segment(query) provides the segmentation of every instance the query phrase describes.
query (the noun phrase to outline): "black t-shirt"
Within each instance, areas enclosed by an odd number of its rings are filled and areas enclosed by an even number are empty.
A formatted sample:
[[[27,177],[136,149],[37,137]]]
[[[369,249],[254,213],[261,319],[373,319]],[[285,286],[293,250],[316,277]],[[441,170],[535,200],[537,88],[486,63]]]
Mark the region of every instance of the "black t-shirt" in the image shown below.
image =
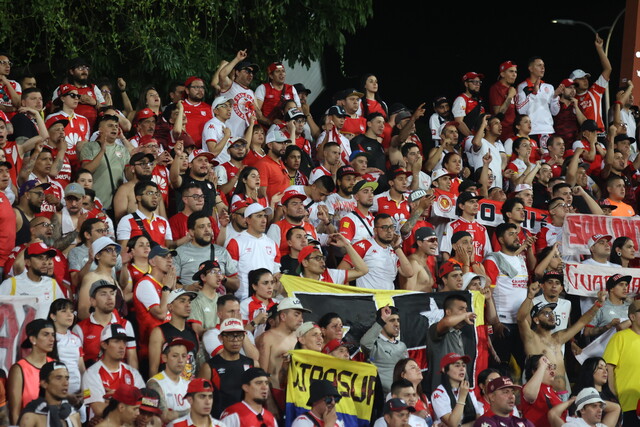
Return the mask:
[[[184,204],[182,200],[182,192],[185,185],[193,183],[197,184],[201,189],[205,197],[204,200],[204,206],[202,212],[205,212],[208,216],[212,216],[217,194],[217,192],[214,184],[207,180],[196,180],[189,175],[189,171],[183,176],[183,182],[182,187],[175,192],[176,212],[181,212],[184,208]]]
[[[14,129],[13,134],[8,137],[9,140],[14,141],[19,137],[25,137],[29,139],[38,135],[38,130],[35,124],[27,115],[22,113],[18,113],[11,119],[11,123]]]
[[[298,275],[296,271],[299,265],[298,260],[294,258],[289,255],[281,256],[280,265],[281,265],[280,270],[283,274],[292,275]]]
[[[378,140],[370,138],[363,134],[354,137],[350,142],[352,152],[360,150],[369,154],[368,166],[377,168],[386,171],[386,157],[382,145]]]
[[[211,368],[212,372],[212,381],[215,387],[214,398],[214,403],[211,414],[215,418],[219,418],[221,413],[228,407],[242,400],[242,385],[241,376],[244,371],[254,366],[254,360],[241,354],[239,359],[230,361],[223,358],[220,353],[212,358],[207,362]]]

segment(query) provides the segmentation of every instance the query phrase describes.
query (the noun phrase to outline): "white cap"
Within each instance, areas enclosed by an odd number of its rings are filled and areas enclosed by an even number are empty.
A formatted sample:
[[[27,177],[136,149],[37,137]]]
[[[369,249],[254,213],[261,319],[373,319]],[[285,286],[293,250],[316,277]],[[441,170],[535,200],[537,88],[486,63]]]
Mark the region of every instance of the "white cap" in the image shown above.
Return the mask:
[[[516,185],[514,192],[517,193],[521,191],[527,190],[531,190],[532,188],[533,187],[529,184],[520,184]]]
[[[212,111],[216,108],[221,105],[230,102],[233,106],[233,99],[229,99],[223,96],[219,96],[214,99],[212,103]]]
[[[116,247],[117,253],[119,254],[121,250],[121,245],[117,243],[110,238],[106,236],[102,236],[95,240],[92,244],[92,249],[94,256],[105,248],[112,245]]]
[[[477,278],[480,279],[480,285],[482,289],[484,289],[486,285],[486,278],[482,275],[477,274],[473,272],[469,272],[463,275],[463,285],[461,289],[466,290],[469,285],[471,281]]]
[[[296,331],[296,335],[298,338],[302,337],[307,333],[313,329],[315,328],[319,328],[320,327],[313,322],[309,321],[308,322],[304,322],[301,326],[300,325]]]
[[[614,236],[602,234],[594,234],[590,239],[588,243],[588,247],[590,248],[598,242],[598,241],[602,239],[606,239],[607,241],[608,242],[612,240]]]
[[[602,403],[606,406],[606,403],[601,397],[598,391],[593,387],[588,387],[581,390],[578,394],[575,401],[576,409],[578,411],[582,410],[585,405],[595,403]]]
[[[569,79],[573,80],[586,77],[590,77],[592,76],[588,73],[587,73],[581,69],[576,69],[570,74]]]
[[[171,292],[167,301],[167,304],[169,304],[176,300],[178,298],[185,295],[190,297],[191,301],[192,300],[196,298],[198,294],[195,292],[191,291],[187,291],[182,288],[178,288],[180,289],[175,289]]]
[[[311,312],[311,310],[304,308],[301,303],[299,299],[294,297],[287,297],[282,300],[278,305],[277,311],[279,312],[285,310],[290,309],[294,309],[301,310],[307,312]]]
[[[244,213],[244,218],[248,218],[251,215],[260,212],[264,211],[268,214],[266,215],[270,215],[274,212],[273,211],[270,207],[265,207],[262,205],[258,203],[253,203],[247,207]]]
[[[292,138],[289,138],[283,133],[281,129],[276,126],[272,126],[268,131],[265,138],[265,143],[276,142],[284,142],[289,140]]]
[[[220,333],[229,332],[245,332],[244,326],[242,321],[238,319],[233,318],[229,318],[224,320],[221,324],[220,329]]]
[[[449,172],[445,169],[443,168],[439,168],[441,169],[437,169],[432,172],[432,181],[434,181],[440,178],[441,177],[448,175],[450,176],[454,176],[455,174]]]

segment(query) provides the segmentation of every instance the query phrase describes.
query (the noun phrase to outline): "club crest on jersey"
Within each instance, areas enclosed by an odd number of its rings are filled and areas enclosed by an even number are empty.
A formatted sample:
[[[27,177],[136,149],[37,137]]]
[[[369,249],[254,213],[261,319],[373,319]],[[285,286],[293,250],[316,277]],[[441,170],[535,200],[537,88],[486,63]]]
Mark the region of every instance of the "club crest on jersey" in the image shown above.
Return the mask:
[[[266,251],[268,255],[272,255],[272,251],[273,252],[271,247],[266,247]]]
[[[440,208],[443,212],[448,212],[452,210],[454,205],[451,199],[448,195],[443,194],[438,198],[437,202]]]
[[[204,116],[206,115],[205,111],[200,111],[201,115]]]
[[[166,229],[165,230],[165,226],[161,224],[158,226],[158,230],[159,228],[160,233],[164,234]]]

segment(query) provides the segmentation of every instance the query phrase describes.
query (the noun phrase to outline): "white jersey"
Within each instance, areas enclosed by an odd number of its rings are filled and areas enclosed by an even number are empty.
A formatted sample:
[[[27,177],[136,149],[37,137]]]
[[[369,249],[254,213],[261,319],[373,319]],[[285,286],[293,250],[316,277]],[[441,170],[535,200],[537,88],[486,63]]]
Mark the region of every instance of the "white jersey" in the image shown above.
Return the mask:
[[[83,354],[82,348],[83,346],[82,339],[76,334],[68,330],[65,334],[56,333],[56,337],[58,354],[58,359],[66,365],[69,373],[69,391],[72,395],[81,391],[81,375],[78,364]]]
[[[237,262],[237,269],[240,280],[240,287],[234,294],[241,300],[248,297],[248,273],[252,270],[259,268],[266,268],[274,274],[280,272],[280,257],[278,245],[270,238],[265,233],[259,237],[254,237],[245,230],[236,237],[230,240],[226,248],[231,256],[231,258]]]
[[[394,281],[398,272],[399,264],[399,258],[391,246],[383,247],[378,244],[373,237],[353,244],[355,250],[369,267],[369,272],[356,280],[356,286],[361,288],[394,290]],[[344,259],[351,264],[348,254]]]
[[[206,152],[210,151],[207,143],[210,141],[217,142],[221,141],[224,137],[224,129],[228,127],[227,122],[223,122],[214,116],[214,117],[205,123],[202,133],[202,150]],[[228,139],[225,145],[215,159],[221,164],[230,161],[230,156],[227,150],[229,146],[229,141]]]
[[[326,206],[327,206],[328,213],[333,216],[333,221],[334,225],[338,226],[340,219],[357,209],[357,203],[353,196],[349,196],[349,198],[342,197],[339,193],[331,193],[324,202],[320,202]]]
[[[37,305],[35,318],[39,318],[44,319],[48,318],[48,314],[51,303],[58,298],[65,298],[65,295],[55,279],[47,276],[42,276],[39,281],[32,281],[27,274],[26,270],[18,276],[11,277],[7,279],[0,284],[0,295],[33,296],[37,297]]]
[[[470,166],[476,169],[482,168],[483,164],[482,158],[489,152],[491,153],[492,160],[489,167],[493,173],[494,179],[494,186],[502,188],[503,179],[502,176],[502,164],[501,153],[505,153],[505,146],[499,141],[492,143],[482,137],[482,146],[479,151],[474,151],[473,148],[467,153],[467,156]],[[474,136],[469,136],[466,140],[472,140]]]
[[[442,124],[446,122],[439,114],[433,113],[430,117],[429,122],[429,126],[431,131],[432,139],[435,143],[435,147],[438,147],[441,139],[439,131]]]
[[[529,116],[531,120],[531,135],[541,135],[545,134],[550,135],[554,133],[554,126],[553,118],[560,110],[560,106],[559,97],[554,94],[555,89],[552,85],[542,82],[536,94],[530,93],[525,95],[525,89],[530,83],[529,78],[517,85],[516,107],[519,114],[525,114]]]
[[[163,371],[150,378],[147,384],[152,381],[157,382],[164,394],[164,400],[166,407],[161,409],[165,410],[166,409],[173,411],[182,411],[190,408],[190,404],[185,398],[189,381],[179,376],[177,382],[175,382],[168,377]]]
[[[498,269],[497,255],[491,254],[486,257],[484,265],[488,275],[495,284],[494,292],[493,294],[497,313],[499,318],[502,323],[511,324],[517,324],[517,312],[523,301],[526,299],[528,291],[527,285],[529,280],[528,271],[524,257],[508,255],[501,252],[499,254],[503,257],[511,268],[515,269],[515,277],[510,277],[506,271]]]
[[[185,416],[177,419],[167,425],[167,427],[196,427],[189,413]],[[221,421],[214,418],[209,415],[209,422],[208,427],[227,427],[227,424]]]
[[[419,171],[418,178],[418,189],[422,189],[426,191],[430,189],[431,187],[432,180],[430,176],[424,172],[423,171]],[[407,184],[410,189],[413,182],[413,175],[407,177]]]
[[[413,414],[409,414],[408,426],[413,427],[427,427],[428,425],[425,420]],[[387,427],[388,425],[384,418],[385,417],[379,417],[375,422],[372,427]]]
[[[246,130],[249,124],[249,113],[254,112],[255,98],[255,93],[249,88],[247,88],[235,82],[233,82],[231,86],[226,92],[222,92],[220,95],[233,100],[232,114],[226,124],[231,130],[231,136],[236,138],[243,137]]]

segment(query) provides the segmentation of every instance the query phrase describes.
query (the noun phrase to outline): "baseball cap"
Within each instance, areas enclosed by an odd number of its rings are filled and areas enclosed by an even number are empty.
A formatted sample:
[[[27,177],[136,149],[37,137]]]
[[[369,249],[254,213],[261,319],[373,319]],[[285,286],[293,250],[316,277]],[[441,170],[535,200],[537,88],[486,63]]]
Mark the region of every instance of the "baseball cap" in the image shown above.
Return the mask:
[[[354,194],[365,188],[371,188],[374,192],[378,187],[378,183],[376,182],[370,182],[363,179],[363,180],[358,181],[354,186],[352,192]]]
[[[522,387],[518,385],[514,384],[511,378],[504,376],[493,379],[487,385],[486,389],[487,393],[492,393],[500,389],[509,388],[522,389]]]
[[[458,193],[462,193],[468,190],[469,188],[474,187],[477,189],[482,188],[482,184],[479,183],[472,180],[466,179],[459,185],[458,189]]]
[[[326,354],[329,354],[341,346],[348,347],[348,344],[344,342],[339,339],[334,339],[332,340],[331,340],[323,347],[322,352]]]
[[[370,155],[364,151],[362,150],[356,150],[352,152],[349,158],[350,163],[351,162],[356,158],[361,156],[367,158],[368,161],[370,159]]]
[[[439,126],[438,131],[438,135],[441,135],[444,131],[444,129],[448,126],[453,126],[457,128],[459,127],[459,123],[455,121],[450,121],[443,123]]]
[[[354,168],[349,165],[339,167],[336,174],[337,179],[341,179],[345,176],[352,175],[356,176],[360,176],[361,175],[357,172],[356,172]]]
[[[51,321],[44,319],[35,319],[27,324],[25,329],[26,331],[26,337],[20,346],[23,348],[31,348],[32,344],[29,339],[29,337],[37,337],[40,331],[45,328],[51,328],[55,330],[55,327]]]
[[[154,142],[159,145],[159,144],[158,140],[151,135],[144,135],[139,139],[138,144],[139,146],[143,146],[149,144],[154,143]]]
[[[241,375],[241,384],[248,384],[254,379],[260,377],[267,377],[271,376],[267,372],[260,368],[252,367],[243,372]]]
[[[327,110],[327,115],[332,115],[342,117],[348,117],[347,113],[346,112],[342,106],[335,105],[331,107]]]
[[[285,69],[284,64],[283,66],[282,62],[273,62],[267,66],[267,73],[269,74],[276,70],[277,69]]]
[[[198,80],[202,80],[202,79],[196,76],[191,76],[189,77],[188,77],[184,84],[185,87],[190,87],[190,85],[194,82]]]
[[[466,72],[462,77],[462,81],[464,82],[468,80],[475,79],[475,78],[484,79],[484,75],[480,73],[472,72]]]
[[[456,174],[448,172],[445,168],[439,168],[441,169],[437,169],[432,172],[432,181],[435,181],[440,178],[444,176],[447,176],[454,177],[455,175]]]
[[[557,303],[546,303],[540,302],[536,304],[535,304],[530,311],[530,314],[532,318],[536,317],[540,312],[542,310],[546,308],[550,308],[553,310],[557,307]]]
[[[39,377],[40,380],[47,380],[50,374],[54,371],[58,369],[64,369],[68,370],[67,366],[63,363],[59,361],[54,360],[46,363],[40,368]]]
[[[462,271],[462,269],[460,265],[452,262],[445,262],[441,267],[439,271],[439,276],[442,278],[447,275],[455,271]]]
[[[103,329],[100,336],[100,341],[104,342],[110,339],[123,339],[127,341],[134,341],[136,337],[128,336],[126,331],[124,327],[116,323],[106,325]]]
[[[50,183],[41,183],[37,180],[30,180],[26,182],[20,187],[19,191],[19,195],[21,196],[37,187],[43,188],[41,189],[44,190],[48,189],[51,185]]]
[[[388,414],[392,412],[399,412],[405,410],[407,410],[412,413],[417,411],[413,406],[409,406],[405,400],[398,398],[393,398],[384,403],[384,407],[384,411],[383,409],[384,414]]]
[[[610,235],[600,234],[595,234],[589,239],[588,246],[590,248],[594,245],[599,241],[603,239],[604,239],[608,242],[610,242],[613,238],[614,237]]]
[[[238,319],[233,318],[229,318],[224,320],[221,324],[220,329],[220,333],[233,332],[245,332],[242,321]]]
[[[298,94],[302,93],[306,93],[308,96],[311,92],[311,90],[307,89],[304,85],[303,83],[297,83],[293,85],[296,90],[296,91]]]
[[[142,394],[140,390],[135,386],[129,385],[123,382],[116,389],[112,394],[108,394],[104,396],[105,399],[110,398],[118,402],[126,405],[133,406],[140,405],[142,400]]]
[[[78,91],[77,87],[71,84],[63,84],[58,87],[58,88],[57,92],[59,97],[63,96],[73,91]]]
[[[158,256],[164,257],[169,254],[175,257],[178,253],[174,250],[170,250],[160,245],[156,245],[151,248],[151,249],[148,255],[148,260],[150,260],[155,257]]]
[[[187,351],[191,351],[195,348],[195,344],[191,341],[180,337],[175,336],[171,341],[163,343],[162,350],[163,353],[171,347],[180,345],[184,345],[186,347]]]
[[[446,367],[447,366],[461,360],[466,363],[470,363],[470,357],[466,355],[462,355],[455,353],[452,352],[447,354],[441,359],[440,364],[440,371],[443,372]]]
[[[479,200],[483,199],[483,197],[475,193],[466,191],[460,194],[457,199],[456,204],[457,205],[463,204],[471,200]]]
[[[277,311],[280,312],[289,309],[295,309],[307,312],[311,312],[311,310],[304,308],[301,303],[299,299],[295,297],[287,297],[282,300],[278,305]]]
[[[145,387],[140,390],[142,394],[141,402],[140,407],[140,411],[143,411],[158,415],[162,415],[162,411],[159,407],[160,396],[157,391]]]
[[[168,298],[167,303],[168,304],[169,304],[173,302],[178,298],[183,296],[187,296],[192,300],[196,298],[198,294],[195,292],[191,291],[187,291],[183,288],[179,288],[171,291]]]
[[[358,96],[356,97],[361,98],[365,95],[353,88],[349,88],[344,90],[340,93],[340,94],[338,99],[342,100],[352,96]]]
[[[418,189],[411,192],[408,198],[409,202],[415,202],[421,199],[426,196],[427,196],[427,192],[422,189]]]
[[[219,164],[220,163],[215,160],[215,156],[211,153],[200,149],[195,149],[188,157],[188,162],[190,163],[198,157],[203,156],[207,158],[207,160],[215,166]]]
[[[305,117],[304,113],[296,108],[293,108],[288,111],[287,112],[285,116],[285,121],[289,121],[294,120],[298,118],[305,118]]]
[[[258,72],[259,68],[260,67],[256,64],[248,61],[239,61],[234,68],[236,70],[240,71],[244,69],[251,69],[254,74]]]
[[[110,288],[115,290],[119,289],[115,283],[107,281],[107,280],[102,279],[94,282],[92,284],[90,288],[89,295],[93,298],[98,290],[104,288]]]
[[[437,96],[433,101],[433,107],[435,108],[439,106],[444,103],[448,103],[449,102],[446,96]]]
[[[627,140],[632,144],[636,141],[636,139],[626,134],[620,134],[622,135],[617,135],[614,139],[614,143]]]
[[[452,235],[451,242],[453,244],[457,243],[459,240],[465,237],[473,237],[469,232],[465,231],[457,231]]]
[[[517,68],[517,65],[512,62],[511,60],[508,60],[500,64],[499,68],[499,72],[502,72],[510,68],[515,67]]]
[[[299,193],[297,190],[293,189],[291,190],[285,191],[281,200],[281,204],[285,204],[289,201],[294,198],[296,198],[302,201],[306,200],[307,196],[304,194]]]
[[[581,131],[598,131],[599,129],[597,124],[594,120],[590,119],[586,119],[581,125],[580,128]]]
[[[221,105],[230,102],[232,106],[233,104],[233,99],[230,99],[224,96],[217,96],[213,101],[211,106],[212,110],[216,109],[217,107]]]
[[[313,245],[309,245],[302,248],[300,251],[297,259],[299,264],[301,265],[303,260],[304,260],[315,251],[319,251],[320,249]]]
[[[129,165],[133,166],[134,165],[140,161],[144,159],[149,160],[147,161],[152,162],[156,159],[155,158],[152,154],[148,153],[138,152],[131,156],[129,163]]]
[[[29,245],[25,251],[24,256],[26,258],[30,258],[31,256],[46,255],[49,257],[54,257],[57,253],[55,249],[48,247],[45,243],[41,242],[37,242]]]
[[[281,143],[290,140],[290,138],[285,135],[277,126],[272,126],[268,131],[265,138],[265,143],[277,142]]]
[[[567,78],[563,80],[562,80],[561,84],[566,88],[571,86],[575,84],[575,82],[571,79]]]
[[[395,123],[397,124],[401,122],[401,121],[409,118],[413,115],[412,114],[410,111],[406,110],[401,110],[403,111],[398,112],[395,118]]]
[[[217,261],[213,260],[206,260],[200,264],[198,269],[194,274],[191,279],[198,282],[202,282],[201,275],[204,273],[206,273],[215,268],[220,268],[220,264]]]
[[[581,69],[576,69],[570,74],[569,79],[574,80],[581,78],[587,77],[591,77],[591,75],[583,70]]]
[[[92,249],[94,256],[107,247],[112,245],[116,247],[117,253],[120,253],[121,249],[121,245],[120,245],[114,241],[109,237],[105,236],[101,236],[92,243]]]
[[[418,241],[422,241],[432,237],[437,237],[437,236],[434,229],[430,227],[421,227],[416,230],[415,235],[415,240]]]
[[[250,206],[250,203],[245,200],[236,200],[236,201],[232,203],[230,211],[232,212],[230,213],[234,213],[241,209],[246,208]]]
[[[473,272],[469,272],[463,275],[463,285],[461,289],[466,290],[471,282],[472,281],[476,278],[480,280],[480,285],[482,289],[484,289],[487,281],[485,276],[477,274]]]
[[[392,166],[387,172],[387,176],[388,180],[393,180],[399,176],[401,175],[410,176],[412,175],[412,173],[404,168],[400,166]]]
[[[208,380],[201,378],[193,378],[189,383],[187,389],[187,394],[192,394],[204,392],[213,392],[214,390],[212,383]]]
[[[65,189],[64,191],[65,197],[72,196],[76,196],[74,197],[80,198],[84,197],[86,193],[85,192],[84,187],[77,183],[73,182],[69,184],[68,184]]]
[[[613,210],[617,209],[617,206],[612,204],[611,205],[611,201],[605,198],[604,199],[600,199],[598,203],[601,209],[608,209]]]
[[[149,108],[144,108],[142,109],[136,113],[134,120],[134,122],[138,122],[149,118],[156,118],[156,115],[154,111]]]
[[[586,405],[594,403],[601,403],[606,406],[606,403],[601,397],[599,392],[593,387],[588,387],[581,390],[578,394],[574,403],[576,406],[576,410],[579,411],[583,409]]]
[[[69,120],[58,116],[57,115],[48,118],[45,123],[46,128],[49,129],[56,124],[59,123],[63,124],[65,128],[69,122]]]
[[[269,207],[265,207],[262,205],[258,203],[253,203],[247,207],[244,213],[244,218],[247,218],[252,215],[256,213],[263,212],[263,211],[267,213],[267,215],[271,215],[274,211]]]
[[[613,289],[616,286],[621,282],[626,282],[630,284],[632,280],[632,276],[628,275],[615,274],[607,279],[606,285],[606,289],[609,290]]]
[[[342,397],[338,391],[333,383],[327,380],[321,379],[312,381],[309,388],[310,394],[307,404],[309,406],[318,401],[326,397],[334,396],[336,404]]]
[[[531,190],[532,188],[533,187],[529,184],[517,184],[515,188],[514,193],[518,193],[525,190]]]
[[[296,336],[299,338],[304,336],[305,335],[310,331],[315,328],[319,328],[319,326],[313,322],[309,321],[305,322],[297,328],[296,332]]]

